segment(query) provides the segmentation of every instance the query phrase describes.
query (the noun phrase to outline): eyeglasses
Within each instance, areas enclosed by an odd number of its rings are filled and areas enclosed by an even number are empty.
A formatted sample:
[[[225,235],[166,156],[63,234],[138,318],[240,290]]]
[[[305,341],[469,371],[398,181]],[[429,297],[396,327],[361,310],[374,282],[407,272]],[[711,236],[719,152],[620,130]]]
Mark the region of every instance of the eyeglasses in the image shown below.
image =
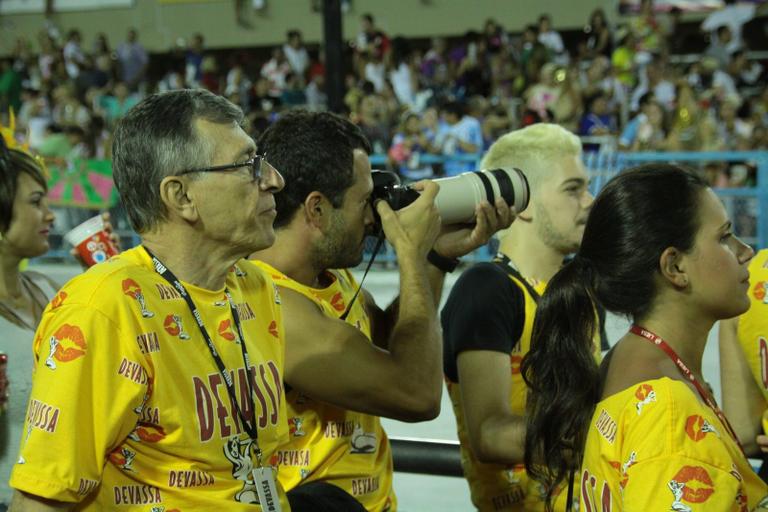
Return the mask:
[[[261,178],[266,166],[275,169],[266,160],[264,155],[256,155],[245,162],[239,163],[228,164],[196,169],[191,169],[182,171],[176,174],[178,176],[194,173],[215,172],[227,171],[244,167],[249,167],[253,181],[257,181]]]

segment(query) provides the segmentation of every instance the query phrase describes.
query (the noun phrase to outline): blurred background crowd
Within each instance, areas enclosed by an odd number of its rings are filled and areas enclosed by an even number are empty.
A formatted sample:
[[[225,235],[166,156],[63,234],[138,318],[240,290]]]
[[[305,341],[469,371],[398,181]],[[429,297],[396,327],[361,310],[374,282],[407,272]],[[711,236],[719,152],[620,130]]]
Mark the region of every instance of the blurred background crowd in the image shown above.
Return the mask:
[[[582,136],[587,151],[703,151],[768,149],[768,91],[764,61],[768,44],[762,11],[767,4],[729,3],[696,23],[682,22],[681,11],[656,12],[652,0],[644,0],[638,10],[611,24],[600,8],[590,13],[581,30],[558,31],[556,15],[531,13],[532,22],[522,33],[509,33],[494,17],[464,34],[446,37],[408,39],[387,34],[368,13],[359,17],[359,34],[347,44],[345,112],[371,140],[375,153],[386,156],[386,164],[407,179],[455,174],[475,167],[468,159],[434,163],[423,155],[450,156],[480,153],[506,131],[540,121],[555,122]],[[300,31],[288,30],[284,44],[269,48],[209,50],[201,33],[181,39],[166,53],[148,53],[133,28],[123,37],[102,32],[92,41],[84,41],[77,29],[62,31],[50,23],[33,38],[18,38],[12,55],[0,62],[0,112],[15,111],[17,129],[25,133],[33,150],[53,161],[87,158],[110,159],[111,131],[122,115],[148,93],[182,87],[202,87],[228,97],[247,113],[248,129],[255,137],[284,110],[299,106],[317,110],[327,109],[323,47],[305,44]],[[735,165],[720,162],[702,165],[701,172],[716,187],[741,187],[755,184],[755,168],[748,162]]]

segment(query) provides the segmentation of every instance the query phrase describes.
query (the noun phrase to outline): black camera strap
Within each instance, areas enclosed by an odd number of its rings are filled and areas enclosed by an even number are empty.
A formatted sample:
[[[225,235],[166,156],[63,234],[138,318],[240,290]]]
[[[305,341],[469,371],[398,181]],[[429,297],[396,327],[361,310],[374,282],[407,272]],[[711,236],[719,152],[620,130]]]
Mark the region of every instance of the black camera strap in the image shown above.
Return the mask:
[[[375,259],[375,258],[383,244],[385,237],[383,230],[381,230],[372,254],[362,278],[361,279],[358,288],[349,303],[346,310],[340,317],[341,320],[345,320],[351,311],[352,307],[362,288],[363,283]]]

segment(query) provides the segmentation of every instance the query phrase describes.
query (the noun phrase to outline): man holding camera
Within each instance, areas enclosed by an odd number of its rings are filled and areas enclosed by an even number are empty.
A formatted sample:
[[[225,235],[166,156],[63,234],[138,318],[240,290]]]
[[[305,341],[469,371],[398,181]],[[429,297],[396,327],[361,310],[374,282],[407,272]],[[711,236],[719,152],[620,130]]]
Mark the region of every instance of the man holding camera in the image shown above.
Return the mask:
[[[287,346],[285,375],[291,434],[289,443],[278,450],[285,455],[278,474],[284,488],[300,490],[307,484],[321,482],[339,487],[370,511],[395,510],[396,502],[392,487],[392,455],[379,415],[406,421],[421,421],[434,418],[439,413],[442,385],[440,364],[441,342],[438,332],[413,315],[419,311],[437,311],[445,271],[453,270],[454,259],[484,244],[496,229],[510,225],[512,212],[502,200],[493,208],[487,202],[477,206],[477,224],[443,229],[429,258],[442,268],[427,263],[426,254],[397,248],[400,279],[400,297],[384,312],[364,289],[355,300],[358,285],[348,268],[362,262],[365,236],[373,231],[375,220],[371,203],[373,188],[369,159],[370,145],[356,125],[334,114],[296,111],[286,114],[266,131],[257,145],[286,174],[287,186],[277,197],[276,242],[271,248],[255,253],[256,264],[273,276],[284,298],[304,305],[292,310],[285,323],[307,333],[320,332],[343,319],[361,330],[371,342],[333,342],[295,336]],[[437,195],[438,186],[430,181],[416,184],[422,200]],[[392,234],[381,217],[388,240]],[[402,213],[406,223],[412,221],[405,209]],[[309,498],[307,510],[318,510]],[[339,510],[360,510],[353,505]]]
[[[581,143],[575,135],[554,124],[537,124],[504,135],[491,146],[482,163],[483,168],[513,166],[523,169],[530,185],[531,203],[526,210],[518,213],[516,222],[500,236],[499,254],[493,262],[477,264],[464,272],[452,289],[442,312],[444,344],[444,370],[457,421],[464,472],[469,482],[473,504],[481,511],[521,511],[544,510],[541,490],[536,482],[528,479],[522,466],[524,449],[526,388],[520,373],[520,362],[529,349],[536,304],[548,281],[560,268],[565,257],[578,249],[593,198],[588,189],[588,178],[581,160]],[[556,510],[565,510],[566,495],[564,491],[556,502]]]

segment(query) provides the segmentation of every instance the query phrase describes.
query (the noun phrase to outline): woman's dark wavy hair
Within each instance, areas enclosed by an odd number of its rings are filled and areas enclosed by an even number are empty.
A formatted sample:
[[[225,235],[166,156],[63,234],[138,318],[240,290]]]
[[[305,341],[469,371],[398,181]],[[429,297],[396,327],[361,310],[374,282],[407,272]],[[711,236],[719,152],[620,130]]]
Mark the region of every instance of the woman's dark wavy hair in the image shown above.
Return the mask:
[[[698,210],[702,192],[707,186],[700,178],[676,166],[663,164],[650,164],[628,170],[613,178],[596,198],[589,215],[580,249],[574,259],[563,267],[551,280],[537,308],[530,349],[522,364],[522,373],[528,387],[525,466],[531,476],[547,487],[547,509],[551,511],[551,503],[555,490],[565,481],[569,471],[580,464],[589,424],[596,404],[600,399],[602,385],[598,366],[593,356],[593,340],[598,329],[595,305],[599,304],[609,311],[637,319],[648,313],[655,297],[660,254],[668,247],[675,247],[684,252],[691,250],[700,224]]]
[[[17,193],[19,176],[23,173],[27,174],[38,183],[47,191],[47,184],[42,169],[32,156],[22,151],[8,148],[4,140],[0,135],[0,233],[3,233],[9,229],[12,220],[13,206]]]

